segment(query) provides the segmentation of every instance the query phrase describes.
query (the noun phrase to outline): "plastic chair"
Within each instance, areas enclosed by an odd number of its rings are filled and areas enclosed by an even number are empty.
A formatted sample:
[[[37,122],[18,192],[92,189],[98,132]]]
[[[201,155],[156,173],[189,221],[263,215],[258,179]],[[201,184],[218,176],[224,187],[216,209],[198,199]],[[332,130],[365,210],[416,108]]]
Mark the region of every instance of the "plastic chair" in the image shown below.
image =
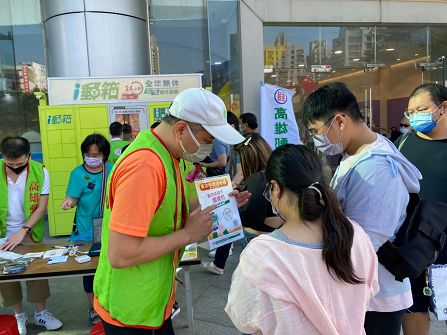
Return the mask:
[[[0,335],[19,335],[17,323],[15,316],[7,314],[3,314],[1,315],[0,316]]]
[[[100,322],[98,323],[92,327],[90,334],[91,335],[105,335],[105,333],[102,322]],[[1,332],[0,334],[1,335]]]

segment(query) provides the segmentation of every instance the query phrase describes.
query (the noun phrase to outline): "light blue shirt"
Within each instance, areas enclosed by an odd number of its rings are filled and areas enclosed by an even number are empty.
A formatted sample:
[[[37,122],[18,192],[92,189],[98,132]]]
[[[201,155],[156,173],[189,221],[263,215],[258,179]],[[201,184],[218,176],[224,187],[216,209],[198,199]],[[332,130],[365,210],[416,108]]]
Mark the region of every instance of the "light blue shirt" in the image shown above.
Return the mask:
[[[76,211],[76,223],[78,233],[72,232],[70,239],[70,242],[81,241],[93,241],[93,223],[92,219],[95,217],[102,216],[100,212],[100,202],[102,187],[103,172],[95,173],[88,172],[83,165],[80,165],[71,172],[66,194],[78,200]],[[111,163],[106,163],[106,175],[108,177],[113,166]]]
[[[417,193],[419,189],[419,181],[422,177],[419,171],[395,148],[393,144],[381,135],[377,135],[377,140],[363,149],[360,153],[352,156],[345,155],[334,175],[331,184],[337,195],[340,205],[346,216],[360,225],[369,236],[376,251],[388,240],[394,241],[396,234],[406,217],[406,209],[409,199],[409,193]],[[395,280],[393,275],[379,263],[379,278],[380,291],[374,299],[390,301],[386,298],[407,294],[410,290],[410,284],[408,278],[401,282]],[[390,307],[389,312],[410,307],[407,302],[403,302],[406,306]],[[378,302],[382,307],[385,303]]]

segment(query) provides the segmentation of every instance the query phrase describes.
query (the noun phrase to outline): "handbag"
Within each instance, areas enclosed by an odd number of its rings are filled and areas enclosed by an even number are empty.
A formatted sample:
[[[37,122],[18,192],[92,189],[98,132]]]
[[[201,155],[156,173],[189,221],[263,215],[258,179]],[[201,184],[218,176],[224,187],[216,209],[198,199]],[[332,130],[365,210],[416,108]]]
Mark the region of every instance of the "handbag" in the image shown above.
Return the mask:
[[[436,264],[429,267],[426,274],[426,279],[428,282],[428,287],[432,290],[427,295],[431,293],[430,300],[430,310],[434,313],[438,320],[447,320],[447,264]]]

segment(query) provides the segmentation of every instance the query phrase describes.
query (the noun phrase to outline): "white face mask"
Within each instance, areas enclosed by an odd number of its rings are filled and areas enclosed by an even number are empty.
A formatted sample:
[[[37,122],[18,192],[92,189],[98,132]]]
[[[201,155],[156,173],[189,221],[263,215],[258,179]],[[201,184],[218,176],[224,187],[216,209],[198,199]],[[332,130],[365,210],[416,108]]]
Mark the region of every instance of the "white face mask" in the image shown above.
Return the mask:
[[[179,140],[179,142],[183,152],[183,159],[190,162],[194,163],[199,162],[203,160],[208,156],[209,156],[213,148],[213,144],[200,144],[200,142],[196,139],[188,124],[187,128],[194,142],[198,147],[196,151],[193,153],[188,153],[183,144],[181,140]]]
[[[328,139],[327,134],[330,129],[332,126],[335,119],[336,118],[334,118],[325,133],[320,135],[316,134],[317,135],[313,135],[314,143],[317,149],[323,153],[327,155],[332,156],[343,153],[344,150],[342,142],[342,136],[343,132],[341,130],[338,143],[334,144]]]
[[[282,221],[286,222],[286,220],[282,214],[273,204],[271,192],[272,190],[271,183],[270,185],[270,189],[268,190],[266,189],[263,193],[263,194],[266,199],[271,205],[273,214],[279,217]],[[278,199],[278,203],[279,205],[279,201]]]

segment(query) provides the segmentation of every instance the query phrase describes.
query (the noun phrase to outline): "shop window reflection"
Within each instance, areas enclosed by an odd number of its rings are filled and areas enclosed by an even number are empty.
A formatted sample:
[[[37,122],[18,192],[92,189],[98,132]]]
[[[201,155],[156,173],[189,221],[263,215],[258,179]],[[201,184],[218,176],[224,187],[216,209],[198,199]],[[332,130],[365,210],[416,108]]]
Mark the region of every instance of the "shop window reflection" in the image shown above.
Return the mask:
[[[46,68],[44,59],[42,26],[40,22],[41,15],[39,1],[37,0],[32,1],[26,6],[19,2],[2,0],[2,9],[10,13],[7,17],[10,21],[0,26],[0,110],[2,121],[0,125],[0,138],[10,135],[39,134],[38,109],[38,102],[33,95],[33,91],[46,91]]]

